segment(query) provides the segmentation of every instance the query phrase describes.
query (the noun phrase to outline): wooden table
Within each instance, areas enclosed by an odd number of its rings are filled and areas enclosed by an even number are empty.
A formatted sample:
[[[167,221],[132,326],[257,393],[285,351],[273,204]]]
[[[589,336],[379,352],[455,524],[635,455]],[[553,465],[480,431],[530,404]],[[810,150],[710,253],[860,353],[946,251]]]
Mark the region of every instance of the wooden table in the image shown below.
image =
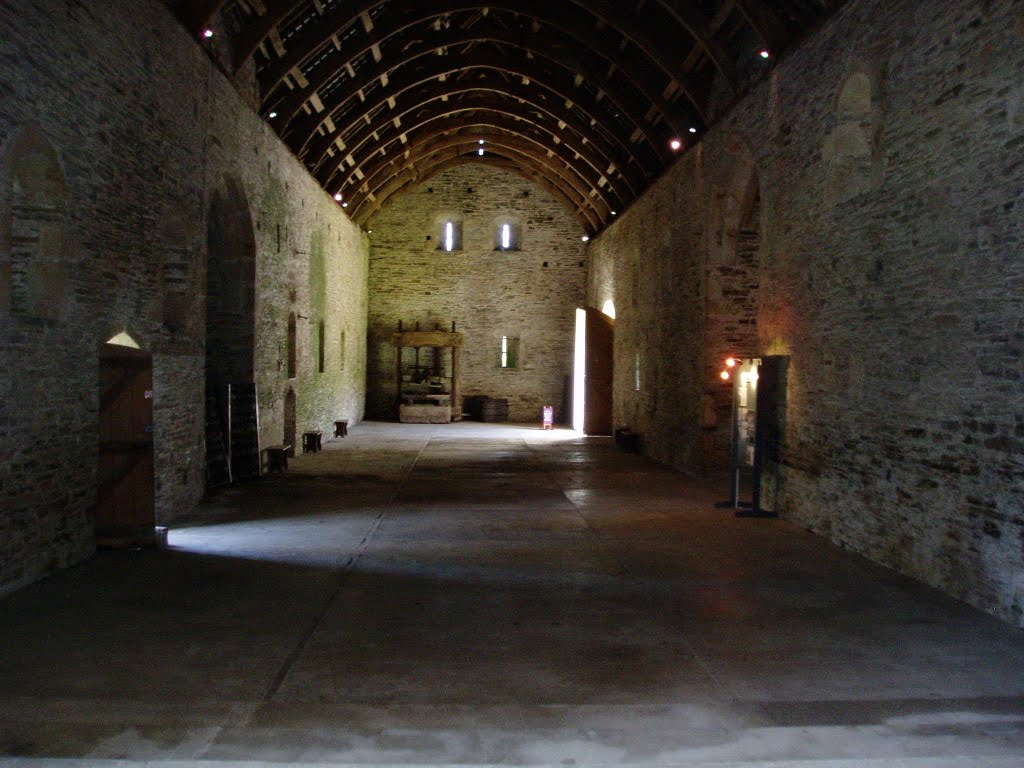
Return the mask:
[[[291,449],[291,445],[275,445],[264,448],[264,452],[266,456],[266,472],[268,473],[273,471],[282,472],[288,469],[288,453]]]
[[[314,452],[318,452],[322,450],[322,437],[323,433],[319,431],[308,431],[303,433],[303,453]]]

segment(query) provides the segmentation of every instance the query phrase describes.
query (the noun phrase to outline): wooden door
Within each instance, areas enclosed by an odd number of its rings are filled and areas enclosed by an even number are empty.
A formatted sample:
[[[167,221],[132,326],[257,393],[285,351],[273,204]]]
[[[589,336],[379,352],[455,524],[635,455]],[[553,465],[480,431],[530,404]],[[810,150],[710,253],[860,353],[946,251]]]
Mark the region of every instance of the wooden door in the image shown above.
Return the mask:
[[[111,547],[151,546],[155,539],[155,507],[154,488],[152,359],[150,354],[128,347],[105,345],[100,354],[100,378],[99,454],[97,504],[95,516],[97,545]]]
[[[775,514],[780,499],[783,458],[783,446],[785,430],[789,356],[767,356],[762,358],[758,371],[756,406],[754,513]]]
[[[611,435],[613,431],[612,404],[614,321],[605,314],[594,308],[586,308],[585,389],[584,433],[588,435]]]

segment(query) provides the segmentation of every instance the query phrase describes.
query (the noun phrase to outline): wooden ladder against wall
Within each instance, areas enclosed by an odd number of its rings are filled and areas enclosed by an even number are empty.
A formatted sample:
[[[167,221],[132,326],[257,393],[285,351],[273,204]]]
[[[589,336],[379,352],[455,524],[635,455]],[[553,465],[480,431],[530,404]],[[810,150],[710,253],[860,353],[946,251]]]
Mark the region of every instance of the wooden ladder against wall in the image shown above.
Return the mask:
[[[208,391],[206,409],[206,487],[211,489],[232,483],[231,466],[229,459],[229,447],[225,438],[225,425],[229,419],[225,411],[228,401],[226,388],[219,391]]]
[[[260,464],[259,411],[257,386],[254,382],[230,385],[230,460],[232,477],[236,481],[260,477]]]

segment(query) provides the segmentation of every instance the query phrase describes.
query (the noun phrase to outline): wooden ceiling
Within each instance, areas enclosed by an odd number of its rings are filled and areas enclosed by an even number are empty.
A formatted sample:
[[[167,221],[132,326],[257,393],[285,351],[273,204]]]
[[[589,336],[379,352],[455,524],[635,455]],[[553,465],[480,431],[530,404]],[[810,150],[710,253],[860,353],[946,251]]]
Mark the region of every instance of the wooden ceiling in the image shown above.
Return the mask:
[[[588,235],[598,233],[699,137],[729,104],[772,66],[776,58],[838,6],[843,0],[500,0],[484,3],[472,0],[166,0],[198,39],[209,28],[235,71],[255,72],[261,113],[331,195],[340,193],[352,220],[362,225],[394,196],[447,169],[470,161],[510,169],[544,187],[572,209]]]

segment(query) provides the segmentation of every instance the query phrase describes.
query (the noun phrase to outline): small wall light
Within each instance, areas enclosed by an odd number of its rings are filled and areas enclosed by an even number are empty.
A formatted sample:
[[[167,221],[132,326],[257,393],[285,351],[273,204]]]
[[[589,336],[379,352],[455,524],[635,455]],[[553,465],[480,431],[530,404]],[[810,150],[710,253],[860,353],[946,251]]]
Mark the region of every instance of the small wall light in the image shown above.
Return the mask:
[[[673,138],[670,142],[670,146],[673,151],[677,151],[681,148],[682,144],[681,140],[677,138]]]
[[[339,192],[334,195],[334,197],[335,201],[340,202],[342,201],[343,197],[341,193]]]
[[[761,58],[766,60],[770,58],[771,54],[769,50],[767,49],[762,49],[759,54]]]
[[[202,37],[207,40],[213,38],[215,33],[211,28],[205,28],[202,33]]]

